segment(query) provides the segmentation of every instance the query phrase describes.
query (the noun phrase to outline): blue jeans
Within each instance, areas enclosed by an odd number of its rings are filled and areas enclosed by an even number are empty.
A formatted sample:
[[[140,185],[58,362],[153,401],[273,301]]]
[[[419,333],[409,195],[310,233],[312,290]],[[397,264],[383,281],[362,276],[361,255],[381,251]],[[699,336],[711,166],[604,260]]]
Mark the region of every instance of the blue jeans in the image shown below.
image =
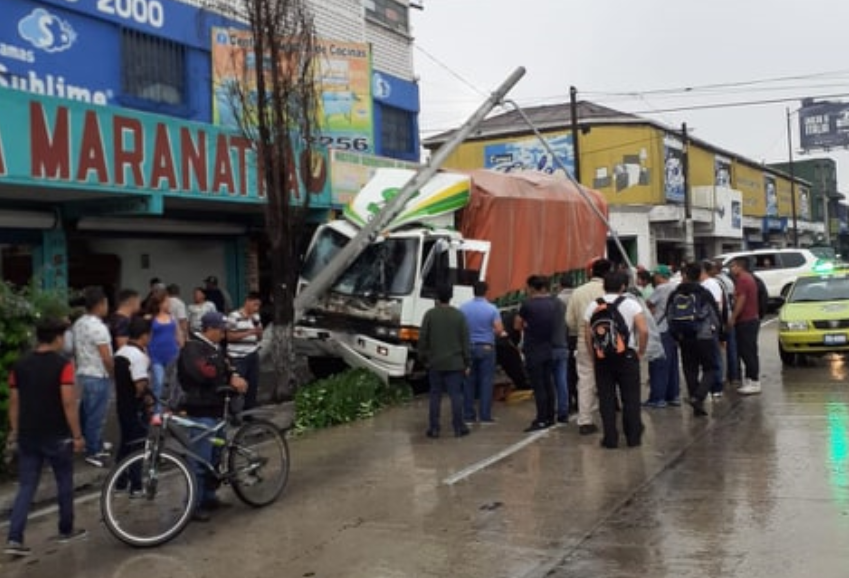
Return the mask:
[[[724,386],[723,361],[722,356],[723,349],[718,339],[714,339],[714,348],[715,364],[716,368],[713,382],[710,388],[710,394],[719,393],[723,392]]]
[[[194,469],[198,488],[196,504],[201,505],[216,498],[217,482],[204,463],[196,459],[191,460]],[[200,458],[217,467],[220,454],[212,442],[212,438],[208,436],[195,441],[190,450]],[[216,426],[220,420],[215,418],[203,417],[193,417],[192,420],[211,428]],[[201,430],[193,429],[187,432],[192,437],[199,435]]]
[[[556,404],[557,419],[564,419],[568,418],[569,412],[568,374],[569,354],[569,350],[565,348],[553,350],[552,369],[557,401]]]
[[[260,359],[258,353],[253,353],[246,356],[238,358],[233,358],[233,362],[239,375],[244,378],[248,385],[244,400],[244,409],[248,410],[256,407],[260,373]]]
[[[55,477],[57,487],[59,511],[59,534],[69,534],[73,529],[74,522],[73,485],[73,441],[69,438],[28,439],[23,437],[18,440],[19,488],[12,510],[8,540],[23,543],[25,530],[30,507],[39,485],[41,475],[45,462],[50,465]]]
[[[102,436],[110,397],[111,379],[105,378],[80,375],[77,378],[82,389],[82,396],[80,412],[80,418],[82,431],[85,438],[85,448],[87,456],[93,456],[103,450],[103,441]]]
[[[732,327],[727,336],[726,347],[726,378],[729,382],[740,380],[740,369],[736,330]]]
[[[159,401],[163,394],[164,387],[166,376],[166,364],[151,362],[151,383],[150,381],[151,390],[155,396],[154,413],[161,413],[161,405]]]
[[[475,400],[479,395],[479,417],[482,422],[492,421],[493,382],[496,364],[495,345],[475,344],[472,348],[472,361],[469,375],[465,378],[464,391],[464,416],[467,421],[475,421]]]
[[[663,359],[654,360],[649,363],[649,371],[650,391],[649,402],[674,401],[680,399],[680,384],[679,351],[678,344],[670,332],[661,332],[661,339],[665,354]]]
[[[429,430],[433,432],[440,432],[440,413],[443,390],[448,392],[451,401],[452,415],[452,424],[454,431],[458,433],[466,429],[463,417],[463,395],[464,371],[445,371],[429,370],[430,397],[429,410]]]

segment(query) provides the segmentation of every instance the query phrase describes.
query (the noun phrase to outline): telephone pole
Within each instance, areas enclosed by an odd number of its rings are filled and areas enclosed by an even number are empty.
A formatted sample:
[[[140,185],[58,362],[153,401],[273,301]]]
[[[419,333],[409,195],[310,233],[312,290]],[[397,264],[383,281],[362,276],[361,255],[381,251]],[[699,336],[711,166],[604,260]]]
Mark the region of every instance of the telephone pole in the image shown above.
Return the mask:
[[[574,165],[574,178],[579,184],[581,181],[581,168],[580,145],[580,131],[578,113],[577,88],[574,86],[570,86],[570,109],[571,125]]]
[[[682,124],[682,171],[684,191],[684,197],[685,219],[684,223],[685,235],[685,249],[684,260],[688,263],[692,263],[695,259],[694,224],[692,214],[692,197],[690,189],[689,166],[689,147],[688,128],[686,122]]]
[[[793,230],[793,247],[799,247],[798,236],[798,226],[796,196],[796,187],[793,148],[791,120],[791,112],[788,106],[786,112],[787,135],[788,151],[788,168],[791,184],[791,206]]]

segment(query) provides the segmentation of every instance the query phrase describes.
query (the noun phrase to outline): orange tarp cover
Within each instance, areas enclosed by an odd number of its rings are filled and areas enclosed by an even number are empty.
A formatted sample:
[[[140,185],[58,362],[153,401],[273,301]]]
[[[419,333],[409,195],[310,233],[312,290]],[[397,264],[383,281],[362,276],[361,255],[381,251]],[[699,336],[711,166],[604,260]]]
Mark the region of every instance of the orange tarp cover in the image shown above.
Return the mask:
[[[460,231],[466,239],[490,240],[492,247],[486,279],[490,287],[489,297],[496,298],[525,287],[527,277],[533,274],[551,275],[585,267],[590,258],[605,256],[606,251],[607,229],[575,186],[565,178],[535,172],[503,173],[487,170],[469,171],[473,184],[470,202],[460,216]],[[607,205],[601,193],[586,188],[589,196],[606,216]]]

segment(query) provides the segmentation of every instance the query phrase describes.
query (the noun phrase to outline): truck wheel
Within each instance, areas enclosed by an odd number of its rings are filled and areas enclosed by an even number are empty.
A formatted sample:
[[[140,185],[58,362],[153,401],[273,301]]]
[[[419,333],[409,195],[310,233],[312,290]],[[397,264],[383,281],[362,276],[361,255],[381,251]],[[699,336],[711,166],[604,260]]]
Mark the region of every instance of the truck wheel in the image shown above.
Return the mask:
[[[311,372],[316,379],[324,379],[343,372],[349,368],[347,364],[341,359],[332,357],[308,357],[308,366]]]

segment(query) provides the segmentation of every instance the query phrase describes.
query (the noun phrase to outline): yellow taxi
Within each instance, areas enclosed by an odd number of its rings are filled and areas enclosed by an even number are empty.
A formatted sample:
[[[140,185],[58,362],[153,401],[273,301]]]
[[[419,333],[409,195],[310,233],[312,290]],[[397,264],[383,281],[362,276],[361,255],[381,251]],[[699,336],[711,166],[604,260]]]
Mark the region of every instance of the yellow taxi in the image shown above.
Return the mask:
[[[828,263],[817,264],[811,273],[799,276],[787,294],[779,315],[779,351],[782,362],[786,365],[795,365],[800,355],[820,355],[836,352],[849,352],[849,268]]]

